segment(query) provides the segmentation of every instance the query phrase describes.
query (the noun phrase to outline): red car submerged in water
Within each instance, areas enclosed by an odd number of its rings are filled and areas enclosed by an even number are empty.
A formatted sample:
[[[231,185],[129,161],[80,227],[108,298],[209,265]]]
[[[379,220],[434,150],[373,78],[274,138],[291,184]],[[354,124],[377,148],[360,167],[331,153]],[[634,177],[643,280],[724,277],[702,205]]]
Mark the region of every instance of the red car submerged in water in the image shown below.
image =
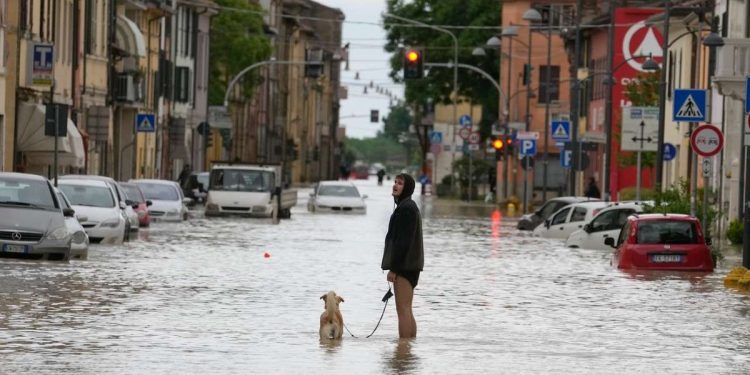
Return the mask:
[[[151,204],[151,200],[146,200],[144,195],[139,187],[134,183],[118,182],[125,192],[128,202],[127,203],[131,205],[138,216],[139,220],[139,225],[142,227],[148,227],[150,224],[150,218],[148,208]]]
[[[675,271],[679,270],[712,272],[714,267],[709,247],[703,233],[699,220],[688,215],[678,214],[643,214],[629,216],[617,239],[611,237],[605,239],[605,243],[615,248],[613,263],[620,269],[666,270]]]

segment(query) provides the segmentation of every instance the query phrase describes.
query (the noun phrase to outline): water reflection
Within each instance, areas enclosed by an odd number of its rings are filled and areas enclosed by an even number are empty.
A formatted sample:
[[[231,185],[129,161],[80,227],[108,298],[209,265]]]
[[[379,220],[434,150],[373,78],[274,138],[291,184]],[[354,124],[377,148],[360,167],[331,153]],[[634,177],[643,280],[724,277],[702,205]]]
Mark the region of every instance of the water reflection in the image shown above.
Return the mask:
[[[397,339],[395,347],[390,357],[386,360],[385,367],[385,372],[393,374],[405,374],[410,372],[419,368],[419,357],[418,357],[412,353],[412,346],[415,342],[416,339]]]

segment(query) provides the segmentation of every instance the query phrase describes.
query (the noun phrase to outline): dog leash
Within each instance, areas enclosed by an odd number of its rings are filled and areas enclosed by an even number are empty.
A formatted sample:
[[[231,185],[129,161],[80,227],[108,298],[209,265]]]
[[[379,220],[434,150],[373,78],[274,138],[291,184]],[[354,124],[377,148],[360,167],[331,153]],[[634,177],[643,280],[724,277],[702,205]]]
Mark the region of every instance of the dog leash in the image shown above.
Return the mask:
[[[388,290],[382,299],[382,300],[385,304],[383,310],[379,319],[375,327],[371,333],[367,336],[364,338],[368,338],[370,337],[375,333],[381,322],[387,307],[388,301],[393,295],[390,285],[389,283],[389,288]],[[352,337],[357,338],[357,336],[353,335],[346,325],[345,323],[344,326],[347,331]]]

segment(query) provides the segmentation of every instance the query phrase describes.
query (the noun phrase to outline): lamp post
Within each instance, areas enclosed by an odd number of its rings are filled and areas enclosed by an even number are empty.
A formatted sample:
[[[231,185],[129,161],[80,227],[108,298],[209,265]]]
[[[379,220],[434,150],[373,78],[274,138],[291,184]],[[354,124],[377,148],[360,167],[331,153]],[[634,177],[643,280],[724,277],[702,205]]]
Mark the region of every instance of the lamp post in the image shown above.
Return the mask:
[[[524,12],[522,19],[528,22],[528,58],[527,60],[528,66],[524,68],[527,73],[527,87],[531,87],[532,76],[531,72],[532,44],[533,23],[542,21],[541,14],[536,9],[530,8]],[[522,213],[526,213],[528,206],[528,160],[528,156],[524,156],[523,160],[525,164],[524,168],[523,209]],[[531,119],[530,103],[531,95],[531,90],[528,90],[526,97],[526,109],[525,130],[530,131]]]
[[[449,125],[451,129],[452,135],[451,164],[451,168],[452,190],[455,189],[456,182],[455,173],[455,162],[456,132],[455,125],[457,114],[457,84],[458,80],[457,76],[458,62],[458,40],[454,33],[446,29],[437,26],[431,25],[418,21],[402,17],[388,13],[382,13],[382,17],[392,18],[420,27],[430,28],[450,35],[453,41],[454,58],[453,61],[453,82],[452,95],[453,117]],[[405,26],[403,25],[391,25],[394,26]]]
[[[518,27],[511,24],[510,26],[504,27],[501,33],[501,37],[509,39],[508,48],[508,70],[507,89],[507,93],[510,93],[511,89],[512,73],[512,45],[514,37],[518,37]],[[504,147],[503,151],[504,161],[504,166],[505,174],[503,183],[504,197],[507,201],[508,195],[508,182],[510,177],[509,164],[509,156],[513,156],[508,154],[508,147]],[[510,118],[508,113],[505,125],[506,134],[510,133],[509,125]],[[505,105],[509,109],[510,107],[510,97]]]

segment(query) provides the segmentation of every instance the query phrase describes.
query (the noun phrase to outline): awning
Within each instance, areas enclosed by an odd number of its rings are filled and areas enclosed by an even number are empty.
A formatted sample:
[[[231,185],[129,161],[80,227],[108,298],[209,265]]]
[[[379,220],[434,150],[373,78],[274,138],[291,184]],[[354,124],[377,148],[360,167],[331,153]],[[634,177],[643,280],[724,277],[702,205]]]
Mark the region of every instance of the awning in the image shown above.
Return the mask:
[[[146,51],[144,37],[137,25],[132,21],[123,15],[118,15],[116,25],[116,34],[115,47],[131,56],[140,57],[146,57]]]
[[[20,101],[18,115],[17,150],[25,153],[28,163],[32,165],[52,165],[54,160],[54,137],[44,136],[45,105]],[[85,151],[82,137],[72,120],[68,118],[67,123],[67,136],[58,139],[58,163],[62,166],[85,167]]]

